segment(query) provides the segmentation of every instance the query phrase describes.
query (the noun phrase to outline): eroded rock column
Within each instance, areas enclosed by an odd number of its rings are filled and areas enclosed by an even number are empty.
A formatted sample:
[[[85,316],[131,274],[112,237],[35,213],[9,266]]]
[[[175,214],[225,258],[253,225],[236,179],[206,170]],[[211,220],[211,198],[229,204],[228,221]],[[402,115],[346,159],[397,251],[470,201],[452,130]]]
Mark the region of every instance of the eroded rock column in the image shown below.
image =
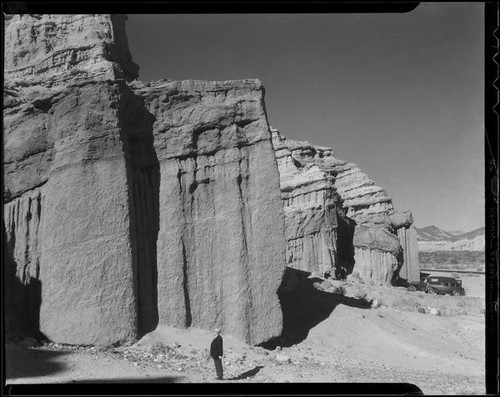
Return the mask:
[[[137,335],[137,316],[135,270],[133,266],[130,226],[129,187],[122,132],[118,125],[117,104],[122,87],[112,83],[90,83],[69,92],[53,107],[53,117],[50,129],[56,135],[55,139],[57,151],[48,181],[45,187],[44,216],[41,229],[43,235],[41,265],[42,302],[40,310],[40,329],[50,339],[65,343],[86,344],[107,344],[117,341],[134,339]]]
[[[277,294],[285,266],[285,253],[284,228],[277,168],[264,109],[262,88],[259,81],[211,82],[183,81],[178,82],[160,82],[149,85],[137,83],[134,92],[144,97],[149,110],[156,118],[154,129],[156,150],[160,166],[159,227],[157,248],[158,268],[158,301],[159,323],[180,327],[197,327],[207,329],[220,326],[225,332],[255,345],[281,334],[282,316]]]
[[[328,167],[321,161],[324,157],[321,148],[316,148],[306,142],[299,142],[288,140],[279,134],[278,130],[272,129],[273,142],[279,170],[282,201],[285,218],[285,234],[287,241],[287,266],[304,271],[321,273],[328,272],[334,275],[337,258],[337,219],[336,192],[334,186],[334,176],[328,171]]]
[[[418,259],[418,247],[416,229],[412,226],[407,227],[402,227],[397,230],[398,236],[403,249],[403,262],[399,271],[399,277],[410,282],[415,281],[420,281],[420,267]]]

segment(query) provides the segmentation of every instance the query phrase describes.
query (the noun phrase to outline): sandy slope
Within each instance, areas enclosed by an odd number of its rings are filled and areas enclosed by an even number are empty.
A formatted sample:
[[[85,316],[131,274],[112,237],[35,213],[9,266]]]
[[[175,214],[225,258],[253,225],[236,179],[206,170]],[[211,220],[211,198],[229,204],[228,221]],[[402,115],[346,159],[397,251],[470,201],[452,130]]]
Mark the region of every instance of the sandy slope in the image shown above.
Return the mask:
[[[401,289],[374,289],[365,285],[365,293],[376,295],[383,306],[372,308],[361,300],[320,292],[313,301],[304,301],[301,294],[312,295],[307,291],[295,293],[290,303],[294,308],[293,316],[285,312],[285,329],[289,336],[281,341],[283,347],[272,350],[249,346],[236,340],[229,335],[224,335],[225,351],[224,363],[226,383],[263,382],[406,382],[416,384],[425,394],[485,394],[484,383],[484,318],[477,306],[477,298],[435,297],[410,293]],[[19,342],[7,344],[7,383],[65,383],[95,382],[200,383],[215,382],[213,364],[206,354],[212,335],[208,332],[196,329],[180,330],[167,327],[160,327],[133,345],[101,350],[88,348],[51,345],[33,347],[23,346]],[[465,308],[470,315],[440,316],[417,312],[411,302],[421,302],[421,306],[443,304],[451,305],[461,302],[460,309]],[[297,321],[309,326],[303,329],[295,325]],[[161,341],[163,348],[157,349]]]

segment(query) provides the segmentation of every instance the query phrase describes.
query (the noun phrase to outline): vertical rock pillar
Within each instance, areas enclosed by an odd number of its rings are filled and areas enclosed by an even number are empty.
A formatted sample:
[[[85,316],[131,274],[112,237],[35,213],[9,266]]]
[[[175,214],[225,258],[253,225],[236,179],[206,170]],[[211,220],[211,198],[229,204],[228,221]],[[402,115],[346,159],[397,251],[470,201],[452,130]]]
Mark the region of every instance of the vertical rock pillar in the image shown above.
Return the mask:
[[[129,188],[123,136],[119,124],[117,111],[121,85],[114,83],[98,82],[86,84],[67,93],[61,101],[54,105],[50,129],[55,136],[57,151],[48,181],[44,187],[45,198],[43,204],[44,217],[40,226],[43,237],[41,247],[41,278],[42,298],[40,312],[40,329],[49,339],[64,343],[85,344],[104,344],[133,339],[137,336],[136,272],[133,267],[130,225]]]
[[[418,259],[418,248],[416,231],[413,226],[399,228],[397,231],[403,251],[403,262],[399,272],[399,278],[405,279],[409,282],[416,281],[420,281],[420,267]]]
[[[224,332],[252,344],[258,344],[280,335],[282,328],[282,313],[277,293],[285,268],[284,224],[280,196],[278,172],[263,103],[263,88],[258,80],[214,82],[189,80],[173,82],[134,83],[135,92],[144,98],[149,111],[156,118],[153,129],[160,173],[159,206],[159,227],[157,243],[158,323],[183,328],[194,327],[209,329],[219,325]]]

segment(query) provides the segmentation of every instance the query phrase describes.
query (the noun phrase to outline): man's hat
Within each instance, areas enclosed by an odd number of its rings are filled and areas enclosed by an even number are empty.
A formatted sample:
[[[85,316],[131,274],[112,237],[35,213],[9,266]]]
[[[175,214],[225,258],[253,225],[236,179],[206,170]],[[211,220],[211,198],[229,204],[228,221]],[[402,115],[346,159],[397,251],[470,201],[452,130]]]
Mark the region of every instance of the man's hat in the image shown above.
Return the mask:
[[[215,328],[214,331],[215,333],[220,334],[221,333],[221,329],[219,328]]]

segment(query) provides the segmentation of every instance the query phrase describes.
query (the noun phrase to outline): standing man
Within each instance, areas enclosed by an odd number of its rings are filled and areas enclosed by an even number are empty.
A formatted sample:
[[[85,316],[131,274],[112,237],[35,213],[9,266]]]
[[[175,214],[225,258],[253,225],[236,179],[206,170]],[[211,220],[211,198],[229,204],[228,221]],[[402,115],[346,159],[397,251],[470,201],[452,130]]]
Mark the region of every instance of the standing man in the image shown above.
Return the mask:
[[[223,340],[220,334],[221,330],[217,327],[214,331],[215,335],[216,335],[211,344],[210,350],[210,354],[214,361],[217,377],[218,381],[223,379],[223,374],[222,361],[221,361],[223,354]]]

